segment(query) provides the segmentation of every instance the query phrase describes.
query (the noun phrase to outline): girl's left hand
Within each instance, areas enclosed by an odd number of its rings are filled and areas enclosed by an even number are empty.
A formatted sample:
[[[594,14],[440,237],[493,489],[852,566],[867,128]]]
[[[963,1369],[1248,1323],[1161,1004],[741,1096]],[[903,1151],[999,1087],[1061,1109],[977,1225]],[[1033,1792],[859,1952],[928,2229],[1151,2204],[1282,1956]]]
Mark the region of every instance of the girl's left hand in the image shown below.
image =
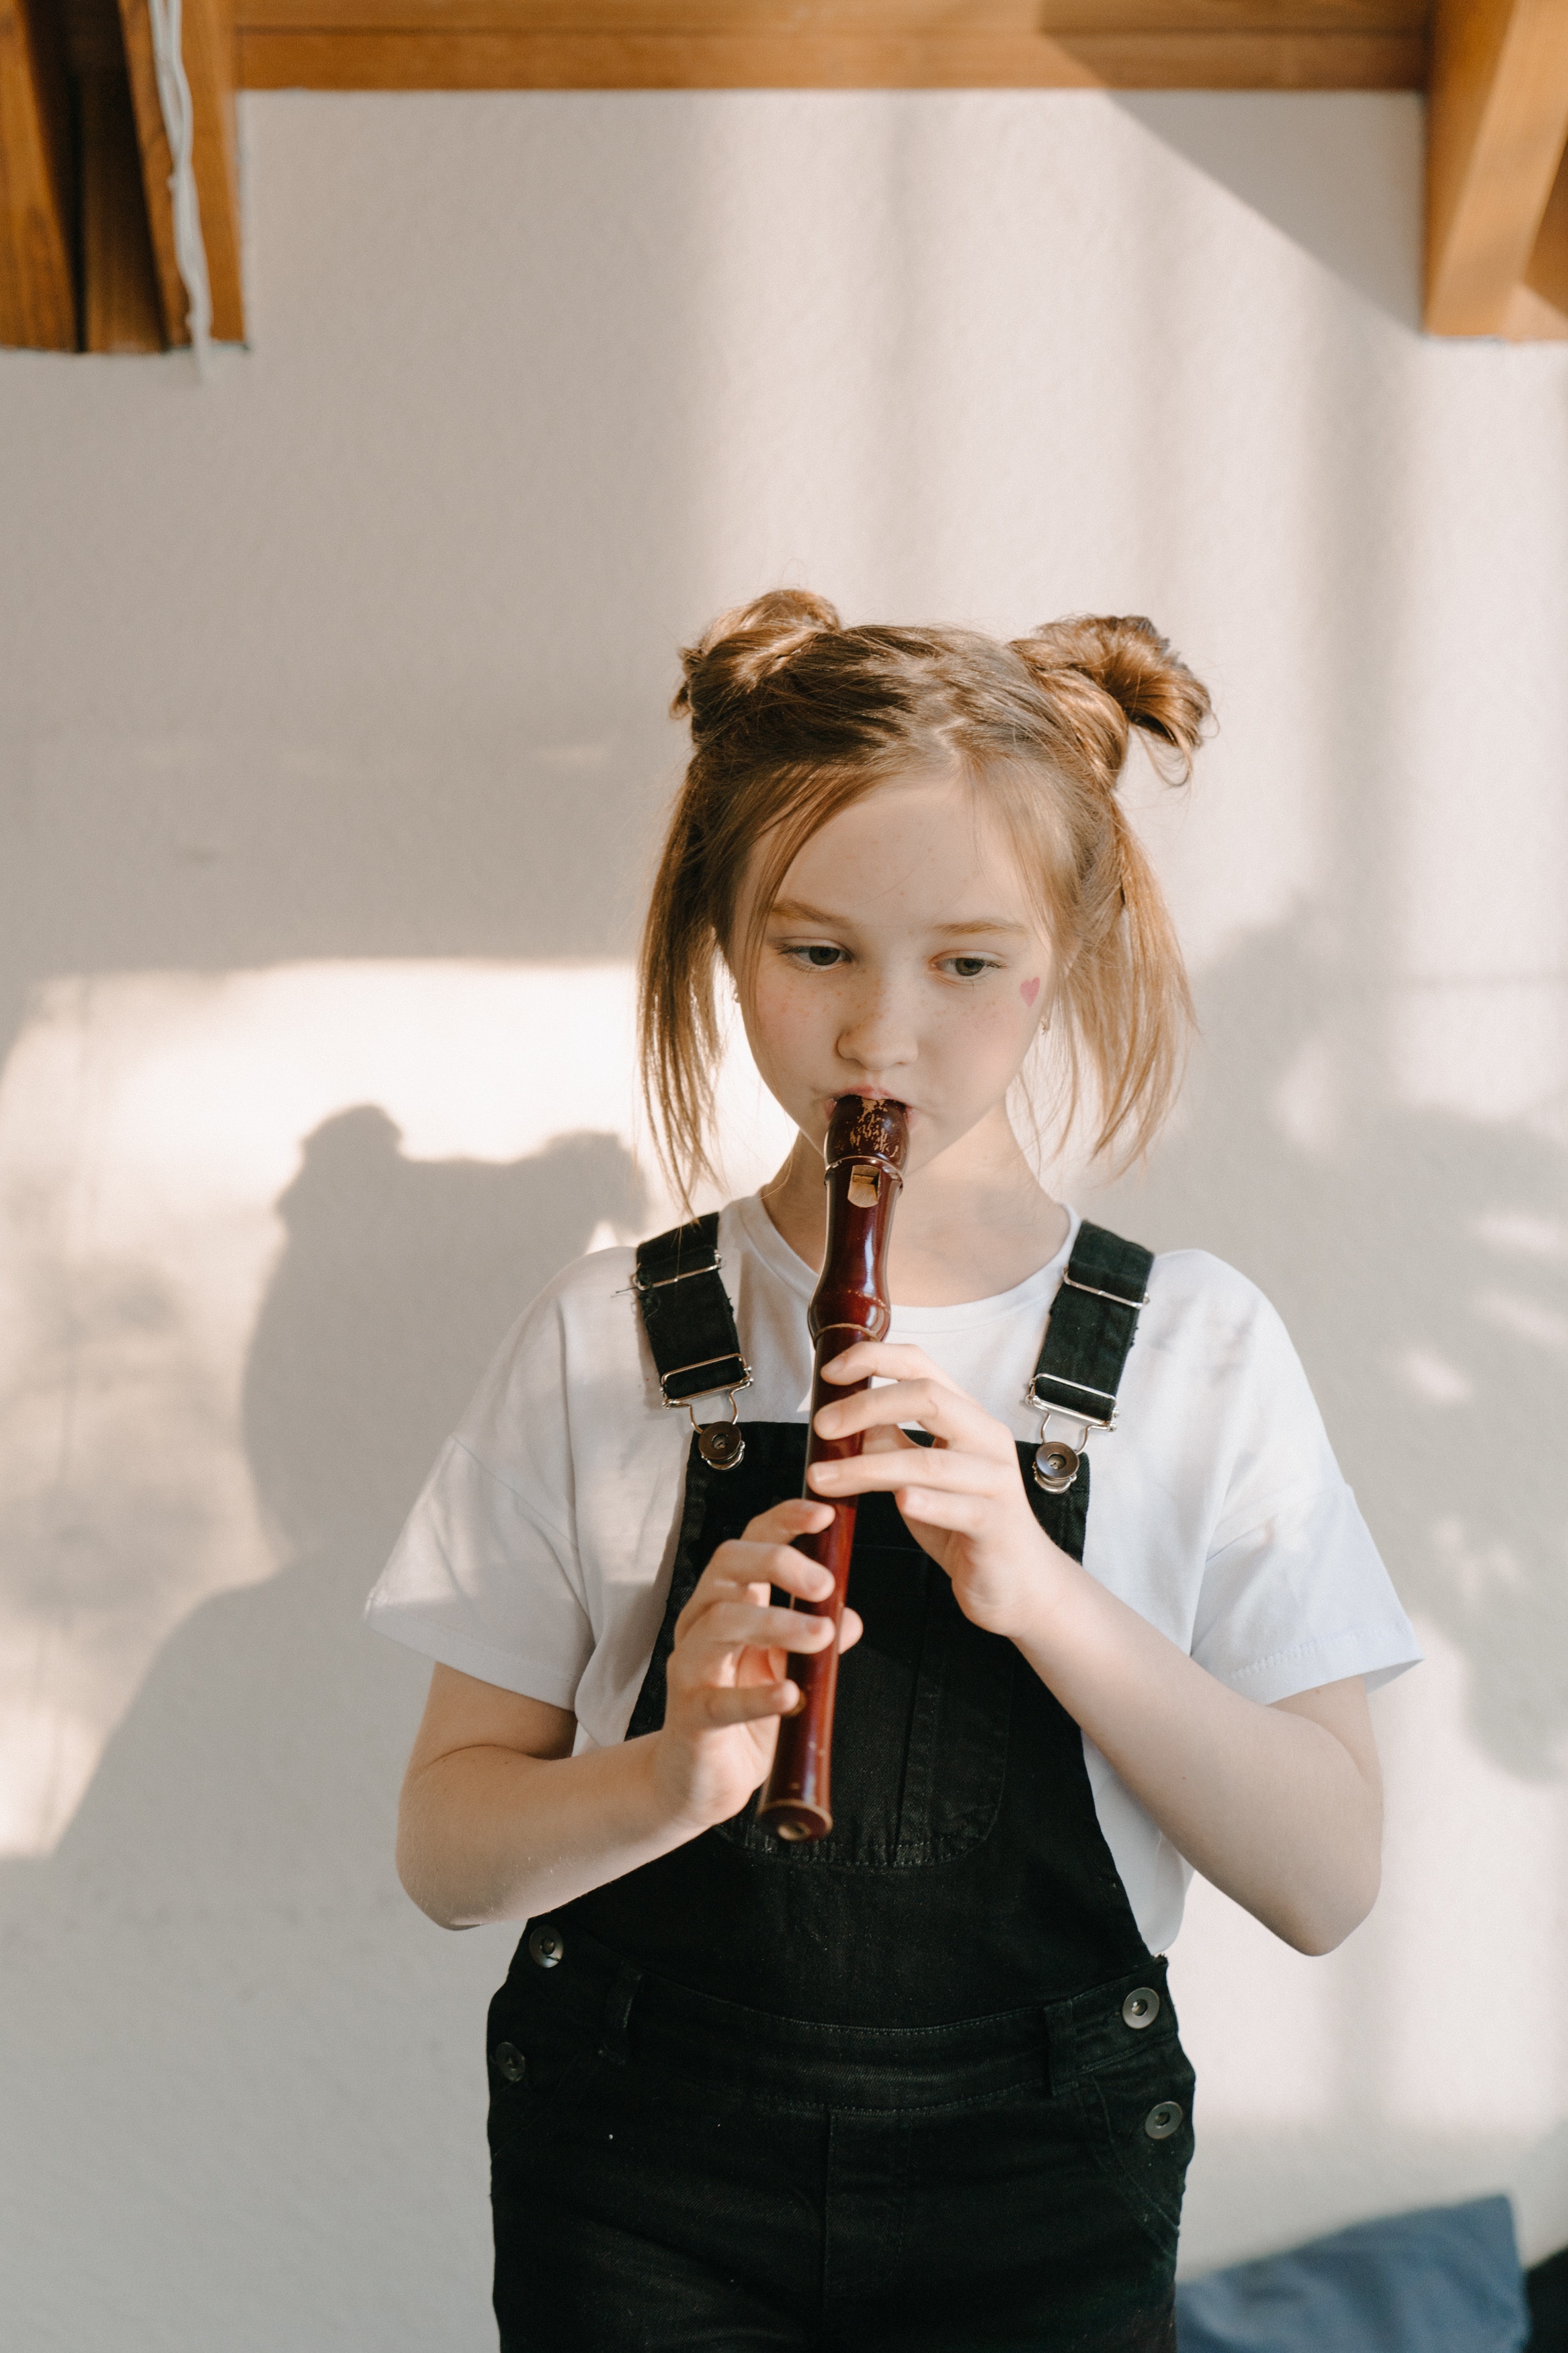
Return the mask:
[[[1039,1526],[1024,1489],[1012,1433],[956,1387],[915,1345],[858,1342],[824,1368],[826,1380],[848,1383],[876,1377],[890,1384],[824,1406],[815,1419],[819,1435],[838,1440],[864,1432],[864,1451],[858,1457],[813,1464],[808,1479],[812,1493],[830,1502],[876,1491],[891,1492],[915,1540],[949,1574],[960,1608],[973,1623],[1010,1638],[1038,1622],[1039,1605],[1068,1560]],[[934,1446],[921,1449],[899,1425],[914,1424],[931,1433]]]

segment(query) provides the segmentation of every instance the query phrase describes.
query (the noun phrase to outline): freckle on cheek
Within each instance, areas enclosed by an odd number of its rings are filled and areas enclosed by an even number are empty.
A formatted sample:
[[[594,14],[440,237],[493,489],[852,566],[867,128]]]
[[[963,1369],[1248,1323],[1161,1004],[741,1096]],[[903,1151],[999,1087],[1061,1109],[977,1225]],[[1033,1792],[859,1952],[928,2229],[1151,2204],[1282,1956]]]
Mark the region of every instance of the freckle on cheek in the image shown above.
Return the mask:
[[[1021,997],[1026,1006],[1032,1006],[1037,995],[1040,984],[1037,976],[1020,984],[1019,992]]]

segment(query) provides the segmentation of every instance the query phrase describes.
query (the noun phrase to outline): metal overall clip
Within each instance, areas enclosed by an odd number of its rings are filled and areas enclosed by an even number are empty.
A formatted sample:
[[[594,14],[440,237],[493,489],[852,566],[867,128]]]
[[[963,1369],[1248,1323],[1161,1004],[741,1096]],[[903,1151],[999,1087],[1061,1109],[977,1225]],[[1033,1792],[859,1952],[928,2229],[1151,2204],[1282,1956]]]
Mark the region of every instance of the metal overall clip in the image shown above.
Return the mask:
[[[1043,1416],[1039,1444],[1031,1465],[1035,1481],[1046,1493],[1066,1494],[1077,1479],[1090,1429],[1112,1430],[1116,1422],[1116,1394],[1044,1368],[1043,1361],[1026,1388],[1026,1402]],[[1062,1276],[1062,1288],[1135,1312],[1147,1303],[1147,1294],[1135,1298],[1075,1279],[1069,1271]],[[1076,1442],[1049,1434],[1053,1419],[1079,1430]]]
[[[739,1419],[737,1395],[752,1385],[751,1369],[737,1348],[685,1365],[659,1370],[659,1388],[667,1408],[687,1409],[702,1461],[715,1470],[727,1471],[737,1467],[744,1455],[744,1440]],[[722,1261],[715,1251],[706,1264],[683,1269],[668,1276],[647,1278],[639,1271],[633,1275],[632,1288],[645,1296],[692,1279],[712,1280],[728,1312],[728,1303],[718,1282]],[[700,1421],[694,1409],[697,1401],[723,1394],[728,1397],[731,1409],[728,1420]],[[721,1367],[734,1367],[733,1373],[697,1386],[689,1385],[688,1377]]]

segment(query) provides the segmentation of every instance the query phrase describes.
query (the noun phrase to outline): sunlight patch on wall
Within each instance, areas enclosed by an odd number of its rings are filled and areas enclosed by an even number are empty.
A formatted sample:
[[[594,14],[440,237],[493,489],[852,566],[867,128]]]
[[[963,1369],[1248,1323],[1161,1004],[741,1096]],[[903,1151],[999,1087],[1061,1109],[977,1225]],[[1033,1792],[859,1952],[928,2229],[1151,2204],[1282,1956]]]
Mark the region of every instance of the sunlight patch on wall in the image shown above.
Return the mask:
[[[1418,1625],[1426,1661],[1419,1672],[1395,1683],[1379,1706],[1378,1721],[1390,1794],[1384,1894],[1365,1937],[1382,1959],[1385,1989],[1375,2070],[1389,2111],[1434,2131],[1451,2132],[1459,2121],[1480,2133],[1544,2134],[1562,2118],[1568,2035],[1555,2006],[1532,1999],[1529,1989],[1554,1982],[1564,1930],[1563,1857],[1568,1799],[1560,1782],[1523,1783],[1463,1735],[1470,1698],[1468,1664],[1461,1650],[1426,1620]],[[1493,1999],[1476,2000],[1481,1985],[1491,1987]]]
[[[616,1138],[643,1165],[648,1231],[674,1215],[653,1176],[636,1103],[632,975],[625,965],[535,966],[453,963],[324,963],[212,976],[149,973],[58,980],[38,991],[0,1084],[0,1852],[47,1852],[69,1821],[110,1736],[171,1631],[207,1597],[268,1577],[279,1564],[258,1513],[239,1422],[247,1351],[282,1238],[274,1205],[298,1172],[302,1141],[345,1108],[374,1104],[396,1125],[407,1160],[516,1163],[581,1130]],[[741,1048],[727,1065],[722,1090],[735,1187],[747,1187],[780,1158],[789,1134]],[[629,1238],[601,1219],[592,1246]],[[496,1339],[521,1300],[497,1306]]]
[[[1559,1141],[1568,1140],[1568,1107],[1563,1095],[1563,1071],[1568,1060],[1568,985],[1556,974],[1415,981],[1396,993],[1392,1007],[1392,1048],[1402,1095],[1408,1103],[1436,1106],[1487,1122],[1516,1121]]]

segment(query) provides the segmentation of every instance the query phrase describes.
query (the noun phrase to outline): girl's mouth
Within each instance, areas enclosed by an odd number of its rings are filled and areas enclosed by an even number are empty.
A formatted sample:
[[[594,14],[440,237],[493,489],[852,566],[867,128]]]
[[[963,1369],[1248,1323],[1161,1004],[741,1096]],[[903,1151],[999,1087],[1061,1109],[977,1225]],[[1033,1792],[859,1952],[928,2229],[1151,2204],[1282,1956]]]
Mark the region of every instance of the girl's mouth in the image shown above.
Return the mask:
[[[830,1120],[840,1103],[853,1096],[866,1101],[892,1103],[907,1115],[916,1107],[883,1090],[868,1087],[847,1090],[837,1095],[829,1095],[824,1098],[827,1116]]]

